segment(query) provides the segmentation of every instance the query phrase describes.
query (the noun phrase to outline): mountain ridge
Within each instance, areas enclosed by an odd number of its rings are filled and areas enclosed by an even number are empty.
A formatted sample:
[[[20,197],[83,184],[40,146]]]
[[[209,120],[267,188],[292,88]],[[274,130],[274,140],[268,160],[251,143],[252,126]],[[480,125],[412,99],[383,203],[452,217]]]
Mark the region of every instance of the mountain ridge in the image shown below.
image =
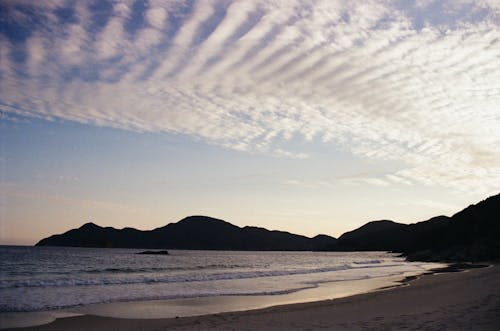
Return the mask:
[[[336,239],[326,235],[317,236],[313,238],[291,233],[285,231],[271,230],[259,227],[251,226],[240,227],[220,219],[199,215],[187,216],[176,223],[170,223],[152,230],[140,230],[128,227],[120,229],[109,227],[102,227],[92,222],[85,223],[79,228],[70,230],[64,233],[50,236],[39,241],[35,246],[62,246],[95,247],[140,248],[185,249],[234,250],[315,250],[324,248],[323,246],[331,245]]]
[[[324,249],[329,251],[380,250],[399,252],[410,260],[433,261],[474,261],[500,259],[500,193],[465,208],[449,217],[441,215],[433,217],[427,220],[410,224],[403,224],[385,220],[370,222],[354,230],[347,232],[339,237],[337,241]]]
[[[39,241],[36,246],[69,246],[137,248],[228,250],[298,250],[347,251],[389,251],[401,253],[410,260],[441,261],[471,261],[500,259],[500,193],[465,208],[449,217],[441,215],[420,222],[409,224],[398,223],[390,220],[371,221],[358,228],[343,234],[337,239],[327,235],[318,235],[312,238],[284,231],[270,230],[261,227],[251,226],[240,227],[223,220],[201,215],[188,216],[175,223],[171,223],[155,229],[143,231],[128,227],[121,229],[100,226],[91,222],[86,223],[77,229],[72,229],[62,234],[50,236]]]

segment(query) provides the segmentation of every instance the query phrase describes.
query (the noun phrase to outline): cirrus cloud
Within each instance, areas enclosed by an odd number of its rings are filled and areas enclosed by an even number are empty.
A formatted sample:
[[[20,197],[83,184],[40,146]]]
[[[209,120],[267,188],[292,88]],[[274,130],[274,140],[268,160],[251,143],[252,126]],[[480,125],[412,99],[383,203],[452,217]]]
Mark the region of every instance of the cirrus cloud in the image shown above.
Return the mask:
[[[500,181],[500,9],[495,1],[420,1],[410,4],[399,1],[210,1],[150,1],[140,7],[137,2],[106,2],[69,4],[65,1],[5,2],[1,4],[0,65],[0,109],[5,113],[50,119],[61,119],[138,131],[167,132],[193,136],[213,144],[236,150],[306,159],[308,150],[287,150],[284,146],[295,136],[312,143],[333,144],[364,158],[397,161],[404,165],[400,170],[381,179],[370,179],[374,183],[420,183],[488,192],[498,189]]]

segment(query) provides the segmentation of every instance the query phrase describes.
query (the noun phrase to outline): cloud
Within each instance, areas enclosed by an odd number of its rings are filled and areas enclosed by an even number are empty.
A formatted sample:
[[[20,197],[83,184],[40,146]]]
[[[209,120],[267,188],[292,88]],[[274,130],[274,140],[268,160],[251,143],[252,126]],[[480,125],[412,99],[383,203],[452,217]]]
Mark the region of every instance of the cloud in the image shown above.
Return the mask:
[[[340,180],[343,183],[347,185],[355,185],[355,186],[368,184],[369,185],[383,187],[389,186],[389,184],[386,180],[374,177],[353,177],[349,178],[344,178]]]
[[[47,194],[47,192],[42,192],[28,189],[20,185],[7,182],[0,182],[0,203],[11,199],[34,200],[38,200],[42,199],[46,201],[57,203],[59,205],[67,205],[94,210],[115,211],[113,212],[119,211],[129,213],[135,213],[142,210],[140,208],[117,202],[97,200],[73,198],[55,194]],[[73,178],[57,178],[60,180],[79,181],[79,179]]]
[[[392,160],[402,165],[400,170],[383,178],[370,178],[370,184],[419,183],[486,192],[500,187],[500,64],[500,7],[493,1],[420,1],[414,4],[398,1],[366,1],[362,3],[341,1],[253,1],[151,1],[142,9],[137,9],[129,2],[88,4],[80,2],[67,9],[66,2],[6,2],[2,4],[0,43],[0,110],[10,114],[51,119],[55,118],[137,131],[166,132],[188,135],[223,147],[247,152],[268,153],[284,157],[307,158],[308,150],[287,150],[293,137],[313,143],[331,144],[367,159]],[[62,9],[73,13],[74,20],[60,14]]]

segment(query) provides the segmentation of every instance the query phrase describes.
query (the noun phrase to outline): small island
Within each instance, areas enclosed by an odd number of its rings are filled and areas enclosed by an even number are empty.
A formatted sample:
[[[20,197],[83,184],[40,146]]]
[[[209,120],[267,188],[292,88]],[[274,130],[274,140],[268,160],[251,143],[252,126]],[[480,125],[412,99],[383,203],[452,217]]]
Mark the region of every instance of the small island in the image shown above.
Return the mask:
[[[136,254],[141,255],[169,255],[169,252],[166,250],[157,251],[153,251],[147,250],[148,251],[144,251],[136,253]]]

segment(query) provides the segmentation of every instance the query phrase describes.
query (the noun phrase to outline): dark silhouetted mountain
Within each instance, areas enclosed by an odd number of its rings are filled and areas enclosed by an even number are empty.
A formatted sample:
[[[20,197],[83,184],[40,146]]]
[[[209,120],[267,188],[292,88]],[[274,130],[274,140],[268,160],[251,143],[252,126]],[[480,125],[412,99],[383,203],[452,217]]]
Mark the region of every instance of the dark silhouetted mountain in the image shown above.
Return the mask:
[[[479,204],[472,205],[457,213],[447,220],[436,221],[432,232],[423,230],[421,235],[426,235],[430,245],[415,244],[402,251],[407,255],[409,259],[428,260],[465,260],[474,261],[500,259],[500,193],[478,203]]]
[[[131,248],[197,249],[226,250],[320,250],[343,251],[388,251],[401,252],[411,260],[442,261],[471,261],[500,259],[500,193],[476,204],[470,206],[450,217],[438,216],[422,222],[406,225],[387,220],[370,222],[355,230],[345,233],[338,240],[322,234],[312,238],[280,231],[270,231],[263,228],[246,226],[242,228],[221,220],[203,216],[192,216],[150,231],[140,231],[132,228],[116,229],[109,227],[103,228],[92,223],[88,223],[77,229],[43,239],[36,245],[45,246],[114,247]]]
[[[355,230],[343,234],[338,241],[338,248],[347,251],[362,251],[366,250],[383,251],[392,250],[393,247],[401,245],[402,241],[401,234],[406,230],[406,225],[387,220],[383,220],[379,221],[372,221]]]
[[[264,228],[252,227],[239,227],[225,221],[205,216],[190,216],[176,223],[171,223],[165,226],[149,231],[142,231],[131,228],[117,229],[109,227],[103,228],[92,223],[88,223],[77,229],[71,230],[63,234],[55,235],[41,240],[37,245],[42,246],[110,247],[133,248],[191,249],[210,250],[315,250],[331,245],[335,242],[335,238],[323,235],[312,238],[280,231],[270,231]]]
[[[442,261],[474,261],[500,258],[500,193],[476,204],[472,205],[450,217],[438,216],[422,222],[407,225],[388,221],[377,221],[368,223],[357,229],[344,234],[332,245],[327,250],[342,251],[375,250],[401,252],[411,260]]]

